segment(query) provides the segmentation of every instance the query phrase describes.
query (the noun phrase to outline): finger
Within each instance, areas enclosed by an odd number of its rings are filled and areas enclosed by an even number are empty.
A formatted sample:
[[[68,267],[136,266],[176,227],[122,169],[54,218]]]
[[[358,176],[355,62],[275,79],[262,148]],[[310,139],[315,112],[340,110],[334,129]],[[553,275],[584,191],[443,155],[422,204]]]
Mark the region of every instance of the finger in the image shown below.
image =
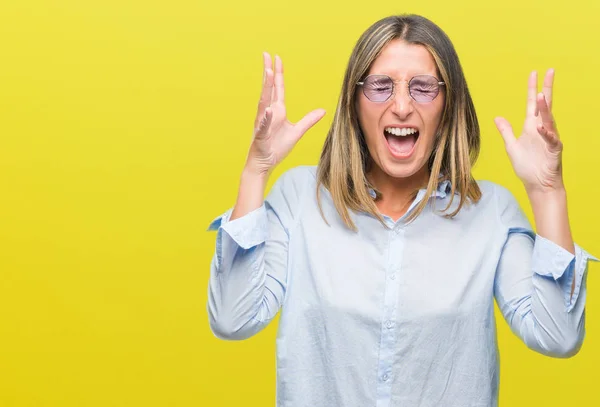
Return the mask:
[[[553,116],[546,101],[545,96],[542,92],[537,95],[537,103],[538,109],[540,113],[541,119],[541,123],[546,130],[552,132],[558,136],[558,134]]]
[[[261,94],[259,101],[258,109],[257,114],[255,119],[254,128],[258,128],[260,121],[264,116],[265,110],[271,103],[273,87],[273,77],[272,62],[270,54],[264,51],[263,56],[264,63],[263,84]]]
[[[546,73],[544,80],[542,91],[546,99],[549,109],[552,110],[553,85],[555,72],[554,69],[549,69]]]
[[[280,57],[276,55],[275,58],[275,87],[274,98],[273,102],[279,102],[284,103],[284,88],[283,69],[283,65]]]
[[[300,121],[296,123],[295,128],[296,132],[295,137],[298,140],[312,127],[319,121],[323,118],[326,113],[324,109],[317,109],[305,115]]]
[[[267,133],[272,120],[273,115],[272,111],[270,107],[267,107],[263,116],[258,124],[255,128],[255,138],[259,138],[265,136]]]
[[[496,117],[494,120],[496,126],[504,140],[507,151],[516,141],[516,139],[513,132],[512,127],[508,121],[502,117]]]
[[[557,152],[562,150],[562,143],[558,137],[557,133],[550,131],[540,122],[537,126],[538,133],[541,135],[544,140],[548,145],[549,149],[552,151]]]
[[[537,71],[533,70],[531,73],[528,80],[527,106],[527,117],[537,116],[536,105],[537,83]]]

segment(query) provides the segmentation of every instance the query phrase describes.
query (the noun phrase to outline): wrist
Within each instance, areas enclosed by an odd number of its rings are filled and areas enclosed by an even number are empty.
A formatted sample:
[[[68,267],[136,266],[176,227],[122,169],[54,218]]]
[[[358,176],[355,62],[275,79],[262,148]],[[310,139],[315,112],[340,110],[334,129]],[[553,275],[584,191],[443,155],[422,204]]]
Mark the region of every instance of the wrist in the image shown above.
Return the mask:
[[[241,180],[246,182],[257,183],[266,183],[270,175],[271,171],[270,169],[266,169],[259,166],[254,166],[247,163],[243,169],[241,176]]]
[[[566,190],[563,183],[557,186],[542,188],[526,188],[526,192],[530,200],[530,201],[547,202],[553,202],[566,200]]]
[[[275,166],[273,160],[264,158],[258,158],[253,154],[249,153],[244,166],[243,173],[250,177],[257,178],[267,178],[270,174]]]

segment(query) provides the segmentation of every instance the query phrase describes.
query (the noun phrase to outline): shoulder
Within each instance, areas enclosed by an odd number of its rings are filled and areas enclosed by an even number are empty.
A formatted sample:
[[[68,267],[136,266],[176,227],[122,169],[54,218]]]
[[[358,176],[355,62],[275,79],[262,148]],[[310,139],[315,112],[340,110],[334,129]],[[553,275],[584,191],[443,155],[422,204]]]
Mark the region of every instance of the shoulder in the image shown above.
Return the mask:
[[[527,224],[521,207],[514,194],[507,188],[499,184],[490,181],[482,180],[478,180],[477,182],[482,192],[482,196],[481,201],[487,203],[494,208],[494,211],[502,223],[511,225],[516,222],[526,228]]]
[[[504,186],[492,181],[484,180],[477,180],[477,185],[479,185],[479,189],[481,189],[482,197],[487,195],[488,199],[495,199],[499,202],[505,203],[508,201],[514,201],[515,197],[509,189]]]
[[[298,166],[284,171],[275,181],[265,200],[267,208],[275,212],[285,226],[291,228],[293,223],[299,219],[308,197],[310,196],[311,185],[315,185],[316,179],[316,167],[306,166]]]
[[[286,170],[279,176],[274,185],[274,188],[280,188],[283,192],[301,194],[305,191],[308,186],[316,183],[316,166],[298,166]]]
[[[283,172],[279,178],[280,179],[286,180],[286,182],[301,182],[299,183],[305,182],[316,179],[316,174],[317,166],[310,166],[304,165],[290,168]]]
[[[312,166],[298,166],[286,170],[282,173],[278,177],[271,188],[266,201],[271,202],[282,199],[290,203],[294,202],[296,204],[309,194],[306,193],[316,184],[316,167]]]
[[[514,196],[510,190],[503,186],[497,183],[487,180],[476,180],[477,183],[482,193],[482,200],[488,200],[495,203],[499,204],[504,205],[511,202],[515,200]]]

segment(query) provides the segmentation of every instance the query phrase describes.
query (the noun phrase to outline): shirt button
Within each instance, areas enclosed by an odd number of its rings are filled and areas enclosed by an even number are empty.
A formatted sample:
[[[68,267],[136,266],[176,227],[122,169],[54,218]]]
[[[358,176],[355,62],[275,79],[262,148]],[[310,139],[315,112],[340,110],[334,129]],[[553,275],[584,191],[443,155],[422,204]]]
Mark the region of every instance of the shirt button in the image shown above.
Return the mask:
[[[392,328],[393,324],[394,323],[390,320],[387,320],[386,323],[385,322],[387,328]]]
[[[391,274],[390,277],[390,279],[394,280],[395,278],[395,274]]]
[[[383,382],[384,381],[387,381],[389,378],[390,377],[386,374],[385,373],[382,377]]]

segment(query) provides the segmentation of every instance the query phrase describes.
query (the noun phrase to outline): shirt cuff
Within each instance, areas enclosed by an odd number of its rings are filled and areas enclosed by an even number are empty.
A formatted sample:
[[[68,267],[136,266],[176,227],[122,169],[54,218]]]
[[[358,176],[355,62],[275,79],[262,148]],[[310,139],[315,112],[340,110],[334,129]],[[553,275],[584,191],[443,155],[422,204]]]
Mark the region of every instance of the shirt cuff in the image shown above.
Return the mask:
[[[228,252],[237,249],[226,242],[224,246],[222,233],[225,232],[237,246],[247,250],[260,244],[266,242],[268,235],[268,220],[264,203],[262,206],[251,212],[230,222],[230,218],[233,208],[213,220],[208,227],[207,231],[217,231],[216,246],[216,267],[219,268],[222,263],[224,251]]]
[[[587,252],[575,243],[575,255],[553,242],[541,236],[536,235],[534,248],[532,258],[532,268],[535,273],[544,277],[551,277],[561,285],[567,310],[568,313],[574,308],[581,289],[581,285],[583,280],[588,260],[597,261],[599,260]],[[575,288],[571,296],[571,291],[573,279],[573,273],[575,273]]]

